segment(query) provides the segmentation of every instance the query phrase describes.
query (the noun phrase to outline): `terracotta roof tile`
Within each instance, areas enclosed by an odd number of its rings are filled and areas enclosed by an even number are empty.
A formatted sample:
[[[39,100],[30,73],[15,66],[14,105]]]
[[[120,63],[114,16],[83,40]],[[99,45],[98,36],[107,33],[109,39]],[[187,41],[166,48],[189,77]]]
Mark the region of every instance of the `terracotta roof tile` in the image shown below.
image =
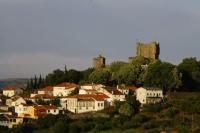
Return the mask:
[[[3,88],[3,91],[13,91],[14,89],[14,91],[18,89],[14,86],[7,86]]]
[[[123,93],[121,93],[121,92],[116,89],[118,88],[112,87],[105,87],[104,89],[108,91],[110,94],[117,95],[123,95]]]
[[[59,84],[54,87],[65,87],[67,89],[78,87],[79,86],[73,83],[64,82],[64,83]]]
[[[38,91],[53,91],[53,87],[51,86],[47,86],[47,87],[39,89]]]

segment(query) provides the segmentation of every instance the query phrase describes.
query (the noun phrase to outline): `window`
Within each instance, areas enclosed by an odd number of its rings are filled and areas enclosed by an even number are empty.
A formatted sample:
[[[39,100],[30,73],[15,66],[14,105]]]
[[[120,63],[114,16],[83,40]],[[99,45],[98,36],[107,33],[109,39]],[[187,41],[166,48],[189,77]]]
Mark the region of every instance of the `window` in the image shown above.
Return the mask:
[[[98,103],[98,108],[100,105],[100,103]]]
[[[101,106],[103,106],[103,103],[101,103]]]

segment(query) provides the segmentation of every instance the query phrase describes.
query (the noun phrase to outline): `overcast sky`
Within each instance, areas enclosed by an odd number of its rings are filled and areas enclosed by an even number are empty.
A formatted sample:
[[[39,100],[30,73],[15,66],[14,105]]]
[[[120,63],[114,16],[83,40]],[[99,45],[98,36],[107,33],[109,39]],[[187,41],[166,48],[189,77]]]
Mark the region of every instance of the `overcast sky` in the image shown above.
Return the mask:
[[[197,57],[198,61],[200,57],[200,0],[0,0],[0,78],[25,77],[30,77],[36,74],[46,74],[57,68],[63,69],[66,63],[68,69],[72,68],[82,70],[91,66],[92,58],[97,56],[100,53],[107,58],[107,62],[109,63],[115,60],[120,60],[127,61],[129,56],[135,56],[135,44],[137,39],[146,43],[154,40],[160,42],[161,51],[160,56],[161,59],[176,64],[180,63],[183,58],[188,57]]]

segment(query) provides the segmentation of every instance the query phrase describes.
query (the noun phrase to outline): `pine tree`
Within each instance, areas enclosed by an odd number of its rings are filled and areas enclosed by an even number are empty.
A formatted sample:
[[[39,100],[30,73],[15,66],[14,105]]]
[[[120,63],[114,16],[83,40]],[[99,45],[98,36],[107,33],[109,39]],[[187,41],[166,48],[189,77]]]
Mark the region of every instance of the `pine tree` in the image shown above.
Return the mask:
[[[33,89],[37,89],[38,87],[38,83],[36,74],[34,80],[34,85]]]
[[[68,77],[68,73],[67,66],[65,64],[64,77],[64,81],[68,82],[69,81]]]
[[[36,87],[40,88],[42,84],[42,78],[41,73],[39,77],[38,86]]]

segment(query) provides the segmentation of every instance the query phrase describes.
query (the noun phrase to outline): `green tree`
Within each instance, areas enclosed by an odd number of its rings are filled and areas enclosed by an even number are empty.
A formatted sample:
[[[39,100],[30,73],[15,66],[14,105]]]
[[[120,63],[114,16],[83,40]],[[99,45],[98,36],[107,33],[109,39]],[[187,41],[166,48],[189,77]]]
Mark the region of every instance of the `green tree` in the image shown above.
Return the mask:
[[[109,70],[105,68],[101,68],[103,69],[98,69],[92,72],[89,77],[90,82],[102,84],[108,85],[110,82],[111,74]]]
[[[145,65],[149,65],[147,64],[152,63],[150,62],[152,61],[147,58],[141,56],[137,56],[133,58],[132,59],[130,63],[132,64]]]
[[[119,109],[119,113],[126,116],[130,116],[129,117],[133,115],[133,107],[129,104],[126,102],[124,104],[123,103]]]
[[[141,105],[139,101],[137,101],[135,96],[127,96],[126,98],[126,102],[125,102],[121,105],[119,109],[119,113],[125,115],[125,116],[129,116],[129,117],[138,113],[140,108],[140,104]]]
[[[197,60],[196,58],[185,58],[184,60],[183,58],[182,64],[181,62],[178,66],[178,70],[182,73],[183,87],[189,89],[195,89],[199,88],[200,84],[200,64]]]
[[[72,69],[68,71],[68,81],[72,83],[79,83],[79,82],[82,77],[80,72],[76,70]]]
[[[76,89],[72,91],[70,95],[74,95],[79,94],[79,88],[77,87],[78,88],[74,88]]]
[[[117,61],[112,63],[111,64],[109,68],[112,74],[111,81],[112,79],[113,83],[117,84],[117,75],[121,67],[123,67],[123,66],[128,64],[126,63],[121,61]]]
[[[136,85],[141,73],[142,73],[142,67],[140,65],[136,64],[130,64],[126,65],[120,68],[119,73],[118,71],[117,78],[118,84],[121,84],[134,85],[132,84]]]
[[[149,65],[149,66],[145,74],[144,79],[144,85],[150,87],[157,87],[161,88],[165,91],[168,91],[174,89],[179,88],[181,84],[181,79],[180,74],[177,70],[176,66],[175,66],[171,64],[166,62],[157,61],[154,63]]]
[[[49,130],[53,133],[67,133],[68,131],[68,127],[67,123],[63,122],[65,121],[60,120],[56,122],[55,125]]]
[[[82,78],[79,83],[82,84],[89,83],[90,82],[89,79],[90,74],[95,70],[93,68],[89,68],[83,71],[81,71]]]

